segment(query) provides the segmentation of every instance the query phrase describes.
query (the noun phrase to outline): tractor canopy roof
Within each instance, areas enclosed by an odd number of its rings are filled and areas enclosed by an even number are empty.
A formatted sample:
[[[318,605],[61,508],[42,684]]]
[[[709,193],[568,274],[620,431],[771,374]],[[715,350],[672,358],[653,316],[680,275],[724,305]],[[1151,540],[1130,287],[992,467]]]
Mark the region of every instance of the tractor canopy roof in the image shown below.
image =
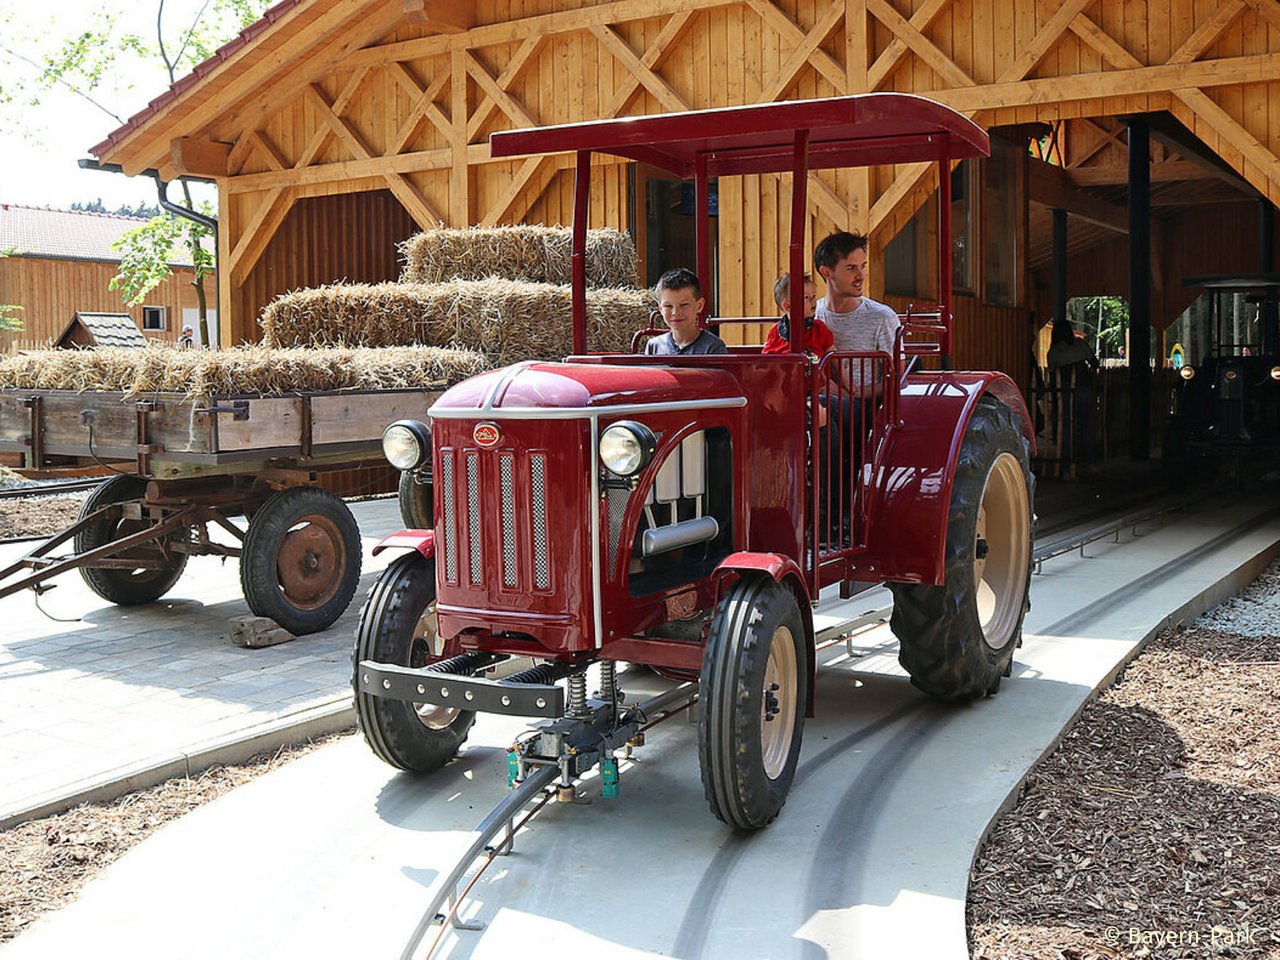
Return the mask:
[[[653,165],[683,179],[694,179],[699,156],[705,161],[707,177],[792,171],[798,131],[808,131],[807,168],[814,169],[971,158],[989,154],[989,138],[985,131],[958,112],[924,97],[898,93],[873,93],[837,98],[776,103],[587,122],[494,133],[490,137],[491,156],[500,157],[579,151],[605,153]]]

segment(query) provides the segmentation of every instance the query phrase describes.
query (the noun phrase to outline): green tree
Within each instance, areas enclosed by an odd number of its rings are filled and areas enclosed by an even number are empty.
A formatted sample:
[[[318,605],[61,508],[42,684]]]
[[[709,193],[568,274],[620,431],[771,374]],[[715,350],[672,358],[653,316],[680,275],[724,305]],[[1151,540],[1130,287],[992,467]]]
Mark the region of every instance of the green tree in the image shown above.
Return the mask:
[[[156,12],[154,38],[124,30],[118,15],[100,11],[88,26],[55,42],[51,52],[29,56],[16,50],[10,40],[0,41],[0,51],[12,62],[24,63],[29,69],[26,79],[0,81],[0,104],[17,102],[39,108],[41,96],[60,87],[85,100],[123,124],[125,119],[106,106],[100,92],[124,57],[155,67],[171,84],[208,57],[237,31],[258,19],[271,0],[154,0]],[[161,214],[120,239],[116,246],[123,254],[120,270],[110,287],[120,290],[126,303],[134,305],[171,274],[169,263],[182,258],[194,263],[200,342],[210,343],[203,281],[213,270],[213,256],[206,247],[213,231],[197,223]],[[187,16],[176,32],[165,24],[166,7],[181,7]],[[186,209],[198,212],[187,178],[179,178]],[[12,16],[0,14],[0,26],[5,26]]]
[[[15,331],[22,329],[22,321],[15,315],[24,309],[18,305],[0,303],[0,330]],[[0,259],[7,258],[11,251],[5,250],[0,250]]]
[[[1121,347],[1125,344],[1129,323],[1129,311],[1127,302],[1123,298],[1110,296],[1072,298],[1068,303],[1068,317],[1079,332],[1084,333],[1099,358],[1118,357]]]

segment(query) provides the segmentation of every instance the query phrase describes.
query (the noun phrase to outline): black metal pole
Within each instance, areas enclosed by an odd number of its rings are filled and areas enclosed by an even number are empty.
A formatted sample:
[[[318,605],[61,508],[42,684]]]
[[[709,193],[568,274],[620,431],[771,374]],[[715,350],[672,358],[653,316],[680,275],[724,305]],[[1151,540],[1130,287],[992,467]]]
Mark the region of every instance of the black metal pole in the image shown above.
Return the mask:
[[[1277,302],[1277,291],[1272,287],[1268,287],[1263,295],[1259,318],[1263,353],[1271,357],[1280,352],[1280,307]],[[1259,248],[1258,270],[1262,273],[1271,273],[1274,269],[1275,208],[1268,198],[1262,196],[1258,201]]]
[[[1130,395],[1129,439],[1130,457],[1135,460],[1146,461],[1150,454],[1151,360],[1150,342],[1151,320],[1150,169],[1149,129],[1144,119],[1136,118],[1128,121],[1128,168],[1129,190],[1128,198],[1129,256],[1129,373]]]
[[[1053,320],[1066,320],[1067,285],[1067,210],[1055,208],[1051,211],[1053,216],[1052,225],[1053,251],[1052,256],[1053,271],[1052,276]]]

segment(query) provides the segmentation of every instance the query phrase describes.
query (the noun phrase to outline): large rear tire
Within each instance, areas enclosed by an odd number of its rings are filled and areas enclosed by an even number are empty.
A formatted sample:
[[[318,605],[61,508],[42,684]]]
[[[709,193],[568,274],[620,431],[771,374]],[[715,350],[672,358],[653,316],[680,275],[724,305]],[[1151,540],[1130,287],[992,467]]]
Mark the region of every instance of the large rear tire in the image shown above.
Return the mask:
[[[415,551],[392,561],[375,584],[362,608],[353,657],[353,684],[357,717],[368,745],[379,758],[398,768],[424,774],[446,765],[466,739],[476,714],[472,711],[386,699],[360,692],[359,663],[364,660],[419,668],[441,659],[442,651],[436,629],[435,602],[435,563]]]
[[[302,635],[326,629],[347,609],[356,591],[362,564],[359,528],[348,506],[335,495],[319,488],[295,487],[276,493],[253,514],[243,545],[240,568],[242,591],[253,614],[272,619],[294,635]]]
[[[127,606],[154,602],[170,590],[180,577],[189,554],[162,549],[157,541],[140,544],[128,550],[114,554],[112,559],[134,559],[162,563],[162,568],[107,568],[87,566],[79,567],[82,578],[96,594],[112,603]],[[146,481],[135,475],[116,475],[104,480],[87,498],[79,511],[78,520],[82,520],[105,506],[140,499],[145,495]],[[79,554],[146,529],[151,524],[146,520],[100,517],[75,535],[74,550]],[[174,533],[167,538],[166,546],[181,535]]]
[[[740,579],[725,596],[716,611],[704,651],[699,696],[699,756],[705,793],[715,817],[743,831],[762,828],[775,819],[786,801],[798,761],[803,727],[806,660],[804,625],[792,591],[764,576]]]
[[[895,601],[890,625],[900,641],[899,661],[919,689],[939,700],[961,703],[997,692],[1001,677],[1010,674],[1014,649],[1020,645],[1023,620],[1029,607],[1033,482],[1029,467],[1029,448],[1009,407],[992,397],[980,398],[964,434],[952,489],[945,552],[945,582],[942,586],[890,584]]]

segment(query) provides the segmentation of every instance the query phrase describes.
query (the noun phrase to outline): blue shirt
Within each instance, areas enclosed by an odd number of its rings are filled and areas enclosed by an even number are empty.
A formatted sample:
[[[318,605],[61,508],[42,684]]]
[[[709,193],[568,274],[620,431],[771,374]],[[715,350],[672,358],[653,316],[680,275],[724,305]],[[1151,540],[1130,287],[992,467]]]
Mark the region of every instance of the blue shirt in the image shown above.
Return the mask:
[[[670,332],[650,339],[645,346],[645,355],[695,355],[728,354],[727,347],[719,337],[703,329],[694,341],[682,347],[676,344]]]

